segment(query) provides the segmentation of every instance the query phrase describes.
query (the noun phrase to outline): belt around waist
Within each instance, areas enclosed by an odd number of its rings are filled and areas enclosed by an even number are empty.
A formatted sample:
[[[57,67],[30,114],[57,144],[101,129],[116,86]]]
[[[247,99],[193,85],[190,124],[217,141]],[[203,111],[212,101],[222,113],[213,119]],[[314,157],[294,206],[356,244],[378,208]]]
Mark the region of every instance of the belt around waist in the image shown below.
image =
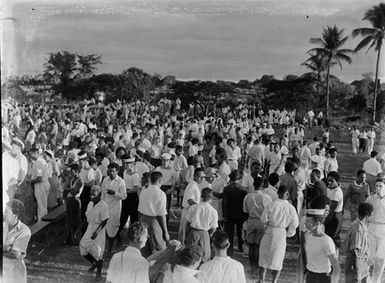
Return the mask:
[[[192,231],[193,230],[204,232],[209,232],[207,230],[195,228],[196,227],[191,227]]]
[[[315,275],[319,275],[330,276],[330,274],[325,272],[326,273],[319,273],[313,272],[309,270],[308,269],[308,273],[314,274]]]

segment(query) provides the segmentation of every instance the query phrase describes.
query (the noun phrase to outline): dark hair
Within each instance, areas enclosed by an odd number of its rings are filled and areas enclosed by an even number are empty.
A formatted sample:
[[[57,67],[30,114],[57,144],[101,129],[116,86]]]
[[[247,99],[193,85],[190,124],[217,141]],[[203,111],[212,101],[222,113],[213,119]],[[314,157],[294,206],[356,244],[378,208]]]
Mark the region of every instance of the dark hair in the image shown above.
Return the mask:
[[[373,206],[369,203],[363,202],[365,203],[360,203],[358,207],[358,214],[360,218],[369,217],[373,211]]]
[[[187,158],[187,165],[189,166],[194,165],[195,161],[195,160],[194,156],[191,156]]]
[[[291,162],[299,166],[301,162],[299,158],[297,157],[293,157],[295,158],[291,158]]]
[[[294,171],[295,167],[293,163],[289,161],[288,163],[287,161],[284,168],[286,173],[292,173]]]
[[[269,184],[272,186],[276,186],[274,185],[278,184],[279,180],[279,175],[276,173],[271,173],[268,178]]]
[[[73,163],[75,164],[71,164],[70,168],[74,171],[76,172],[80,172],[81,170],[81,166],[77,163]]]
[[[376,183],[379,182],[385,183],[385,179],[379,178],[377,178],[376,181]]]
[[[130,155],[126,153],[122,155],[121,158],[123,160],[129,159],[130,157]]]
[[[284,185],[280,185],[278,188],[277,193],[279,196],[283,196],[287,191],[288,193],[288,187]]]
[[[377,156],[378,154],[378,152],[376,151],[372,151],[370,155],[371,155],[371,158],[373,158]]]
[[[258,165],[261,166],[262,165],[260,161],[258,160],[256,160],[251,163],[251,167]]]
[[[320,170],[317,168],[315,168],[310,172],[316,175],[318,179],[319,177],[320,179],[321,174]]]
[[[183,150],[183,147],[182,146],[178,144],[178,145],[175,146],[175,150]]]
[[[215,247],[219,249],[224,249],[228,247],[229,245],[229,238],[226,232],[222,231],[217,231],[213,234],[212,239],[212,241]]]
[[[113,162],[108,165],[108,169],[114,169],[115,168],[118,172],[120,168],[120,166],[116,163]]]
[[[263,177],[260,177],[258,176],[254,178],[254,182],[253,183],[255,190],[256,190],[260,189],[263,184],[264,180]]]
[[[233,170],[229,175],[229,177],[230,181],[234,181],[238,180],[242,177],[241,174],[239,170]]]
[[[147,225],[144,223],[139,222],[135,222],[129,226],[128,231],[127,233],[129,242],[138,242],[144,231],[145,230],[147,229]]]
[[[361,169],[357,171],[357,177],[360,176],[360,175],[365,173],[366,175],[366,171],[362,169]]]
[[[203,251],[201,247],[197,245],[191,245],[193,246],[188,246],[183,249],[179,252],[179,264],[187,267],[191,266],[202,259]]]
[[[17,216],[19,220],[24,216],[25,209],[24,206],[23,202],[17,199],[11,199],[7,204],[11,209],[12,213]]]
[[[202,188],[201,197],[204,202],[205,202],[211,199],[212,199],[213,195],[213,190],[211,188],[207,187],[203,189]]]
[[[90,157],[88,160],[88,162],[90,166],[96,164],[97,162],[95,158],[94,157]]]
[[[152,172],[150,176],[150,180],[151,184],[154,184],[158,182],[162,177],[162,173],[157,171],[153,171],[155,172]]]
[[[339,182],[340,178],[339,174],[335,171],[332,171],[328,173],[327,177],[329,177],[329,176],[333,178],[334,178],[335,181]]]
[[[200,172],[204,172],[204,169],[200,167],[196,168],[195,168],[194,172],[194,176],[197,176]]]

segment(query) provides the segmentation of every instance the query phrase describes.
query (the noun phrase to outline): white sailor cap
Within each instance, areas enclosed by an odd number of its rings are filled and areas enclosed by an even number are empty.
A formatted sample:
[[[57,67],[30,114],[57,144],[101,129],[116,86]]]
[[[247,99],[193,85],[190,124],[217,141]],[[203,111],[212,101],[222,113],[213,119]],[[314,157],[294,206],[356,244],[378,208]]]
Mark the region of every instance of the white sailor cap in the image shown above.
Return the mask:
[[[170,160],[172,156],[170,155],[172,154],[167,153],[163,153],[161,156],[162,159],[165,160]]]
[[[78,153],[78,160],[82,160],[87,159],[87,153],[84,151],[82,151]]]
[[[129,159],[125,159],[124,161],[126,164],[129,163],[134,163],[135,162],[135,158],[127,158]]]

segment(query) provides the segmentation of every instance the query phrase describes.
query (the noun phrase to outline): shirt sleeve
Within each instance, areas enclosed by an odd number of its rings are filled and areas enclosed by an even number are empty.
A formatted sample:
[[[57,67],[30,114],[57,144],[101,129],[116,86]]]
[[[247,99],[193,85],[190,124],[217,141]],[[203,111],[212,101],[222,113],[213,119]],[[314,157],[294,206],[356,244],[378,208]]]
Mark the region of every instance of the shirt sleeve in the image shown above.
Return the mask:
[[[21,252],[22,254],[26,254],[27,249],[29,241],[31,237],[31,233],[29,229],[27,228],[25,228],[16,238],[14,244],[13,242],[12,250]]]
[[[134,186],[139,186],[140,185],[140,181],[139,176],[138,174],[134,174],[133,177],[133,186],[136,187]]]
[[[218,226],[218,214],[216,210],[214,208],[213,210],[213,216],[212,220],[210,224],[210,227],[216,229]]]
[[[333,241],[330,237],[326,236],[326,240],[327,239],[324,244],[323,249],[326,254],[326,255],[330,256],[328,255],[336,254],[335,246]]]
[[[248,196],[246,196],[243,201],[243,210],[245,213],[249,213],[249,210],[246,204],[246,203]]]
[[[167,211],[166,204],[167,203],[166,199],[166,195],[163,191],[159,200],[158,213],[158,215],[163,216],[163,215],[167,215]]]

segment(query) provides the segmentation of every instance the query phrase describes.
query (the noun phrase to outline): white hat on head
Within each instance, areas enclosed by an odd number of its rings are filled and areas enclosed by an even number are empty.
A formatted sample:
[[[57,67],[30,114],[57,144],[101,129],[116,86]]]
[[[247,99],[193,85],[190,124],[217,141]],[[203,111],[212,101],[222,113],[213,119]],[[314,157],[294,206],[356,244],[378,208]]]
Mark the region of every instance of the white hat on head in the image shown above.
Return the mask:
[[[167,153],[163,153],[161,156],[162,159],[165,160],[170,160],[172,156],[170,155],[172,154]]]
[[[135,158],[127,158],[129,159],[125,159],[124,162],[127,163],[134,163],[135,162]]]

